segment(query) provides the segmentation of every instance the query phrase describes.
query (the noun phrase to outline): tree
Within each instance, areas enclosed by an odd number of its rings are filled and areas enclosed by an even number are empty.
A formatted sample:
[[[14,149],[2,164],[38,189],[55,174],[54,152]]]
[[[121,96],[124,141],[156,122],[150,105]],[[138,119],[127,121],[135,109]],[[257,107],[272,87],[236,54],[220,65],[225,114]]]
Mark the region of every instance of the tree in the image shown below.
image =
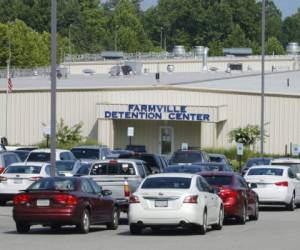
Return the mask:
[[[296,42],[300,43],[300,8],[299,8],[297,13],[291,16],[286,18],[283,23],[283,27],[284,33],[281,40],[284,45],[287,45],[289,41],[290,42]]]
[[[266,43],[266,54],[270,55],[274,54],[276,55],[280,55],[285,54],[285,50],[282,45],[278,40],[276,37],[272,37],[268,39]]]
[[[228,36],[224,42],[224,46],[227,47],[248,47],[250,43],[250,42],[246,37],[245,33],[244,32],[238,24],[236,24],[232,31]]]
[[[230,142],[236,141],[234,142],[238,143],[242,143],[246,146],[254,145],[259,139],[260,137],[260,129],[258,125],[247,125],[246,127],[242,128],[241,127],[234,129],[229,132],[229,138]]]
[[[83,124],[81,123],[75,124],[74,126],[70,127],[69,126],[65,124],[64,120],[61,118],[59,122],[57,124],[57,132],[56,136],[57,144],[61,144],[63,145],[70,144],[74,144],[78,143],[82,140],[81,131]]]

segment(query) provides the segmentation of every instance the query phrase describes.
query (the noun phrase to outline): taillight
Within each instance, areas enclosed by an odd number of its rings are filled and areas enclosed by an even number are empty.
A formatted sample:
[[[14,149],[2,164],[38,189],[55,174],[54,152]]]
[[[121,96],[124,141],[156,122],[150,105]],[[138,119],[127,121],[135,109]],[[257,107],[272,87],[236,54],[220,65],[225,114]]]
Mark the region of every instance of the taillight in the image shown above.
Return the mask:
[[[235,190],[228,188],[221,188],[219,194],[219,195],[223,201],[225,204],[225,202],[228,203],[233,203],[235,202],[238,195],[238,192]]]
[[[110,159],[109,164],[115,165],[118,164],[118,161],[116,160],[111,160]]]
[[[0,174],[2,174],[4,172],[5,168],[6,167],[0,166]]]
[[[66,194],[59,194],[54,196],[54,200],[57,204],[58,203],[66,205],[76,205],[77,203],[77,198],[75,196]]]
[[[191,196],[184,197],[186,198],[184,200],[183,203],[188,203],[197,204],[198,202],[198,195],[193,195]]]
[[[287,181],[283,181],[281,182],[276,182],[275,185],[277,186],[288,187],[288,182]]]
[[[131,193],[127,180],[126,182],[125,180],[124,185],[124,196],[126,197],[130,197]]]
[[[8,181],[7,180],[7,178],[3,176],[0,176],[0,182]]]
[[[40,176],[37,176],[29,178],[30,181],[36,181],[41,179],[44,178]]]
[[[132,195],[131,195],[129,199],[129,203],[140,203],[138,196]]]
[[[29,195],[27,194],[19,194],[15,196],[13,200],[14,205],[27,204],[25,203],[29,202]]]

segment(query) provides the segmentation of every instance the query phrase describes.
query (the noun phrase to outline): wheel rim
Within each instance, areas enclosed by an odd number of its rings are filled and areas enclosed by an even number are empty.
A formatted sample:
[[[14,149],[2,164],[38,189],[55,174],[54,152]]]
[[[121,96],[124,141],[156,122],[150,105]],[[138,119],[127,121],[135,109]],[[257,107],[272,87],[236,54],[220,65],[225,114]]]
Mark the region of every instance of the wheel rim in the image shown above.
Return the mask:
[[[87,231],[89,228],[89,217],[87,213],[88,212],[84,212],[83,221],[83,226],[85,231]]]
[[[117,225],[116,226],[118,225],[118,215],[117,211],[114,211],[113,218],[113,225]]]
[[[222,226],[223,224],[224,214],[223,213],[223,209],[220,210],[219,221],[219,225]]]
[[[207,228],[207,214],[205,211],[203,218],[203,228],[205,232]]]
[[[258,217],[259,209],[259,205],[257,201],[256,203],[255,212],[255,216]]]
[[[293,194],[292,201],[292,205],[294,209],[296,207],[295,202],[295,196]]]
[[[243,209],[243,216],[242,214],[243,218],[243,221],[246,221],[246,208],[244,204]]]

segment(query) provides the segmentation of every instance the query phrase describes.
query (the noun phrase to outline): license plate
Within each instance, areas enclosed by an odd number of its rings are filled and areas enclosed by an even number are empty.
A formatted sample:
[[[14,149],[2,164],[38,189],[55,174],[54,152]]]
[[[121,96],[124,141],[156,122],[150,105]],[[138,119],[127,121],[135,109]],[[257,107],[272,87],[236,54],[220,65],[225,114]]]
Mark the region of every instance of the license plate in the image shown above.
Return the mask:
[[[46,207],[50,205],[50,201],[46,199],[41,199],[43,200],[37,200],[36,204],[38,205],[36,206]]]
[[[155,207],[168,207],[168,201],[166,200],[155,200]]]
[[[15,184],[21,184],[23,181],[20,179],[16,179],[12,182]]]

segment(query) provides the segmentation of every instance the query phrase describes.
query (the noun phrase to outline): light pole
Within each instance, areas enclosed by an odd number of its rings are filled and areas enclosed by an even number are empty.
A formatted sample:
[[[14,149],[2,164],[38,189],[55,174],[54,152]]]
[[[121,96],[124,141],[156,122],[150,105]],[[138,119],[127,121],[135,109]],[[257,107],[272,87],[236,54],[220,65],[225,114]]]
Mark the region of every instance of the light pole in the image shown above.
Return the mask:
[[[163,48],[163,27],[160,27],[160,46],[162,50]]]
[[[57,4],[56,0],[51,0],[51,141],[50,139],[51,147],[51,155],[50,159],[51,163],[51,176],[55,176],[56,172],[56,60],[57,47],[56,34],[57,22],[56,18]]]
[[[261,144],[261,148],[260,153],[262,157],[264,153],[264,125],[265,105],[264,101],[265,93],[265,36],[266,16],[266,4],[265,0],[262,0],[262,27],[261,40],[262,38],[261,45],[261,71],[261,130],[261,138],[260,136]]]

